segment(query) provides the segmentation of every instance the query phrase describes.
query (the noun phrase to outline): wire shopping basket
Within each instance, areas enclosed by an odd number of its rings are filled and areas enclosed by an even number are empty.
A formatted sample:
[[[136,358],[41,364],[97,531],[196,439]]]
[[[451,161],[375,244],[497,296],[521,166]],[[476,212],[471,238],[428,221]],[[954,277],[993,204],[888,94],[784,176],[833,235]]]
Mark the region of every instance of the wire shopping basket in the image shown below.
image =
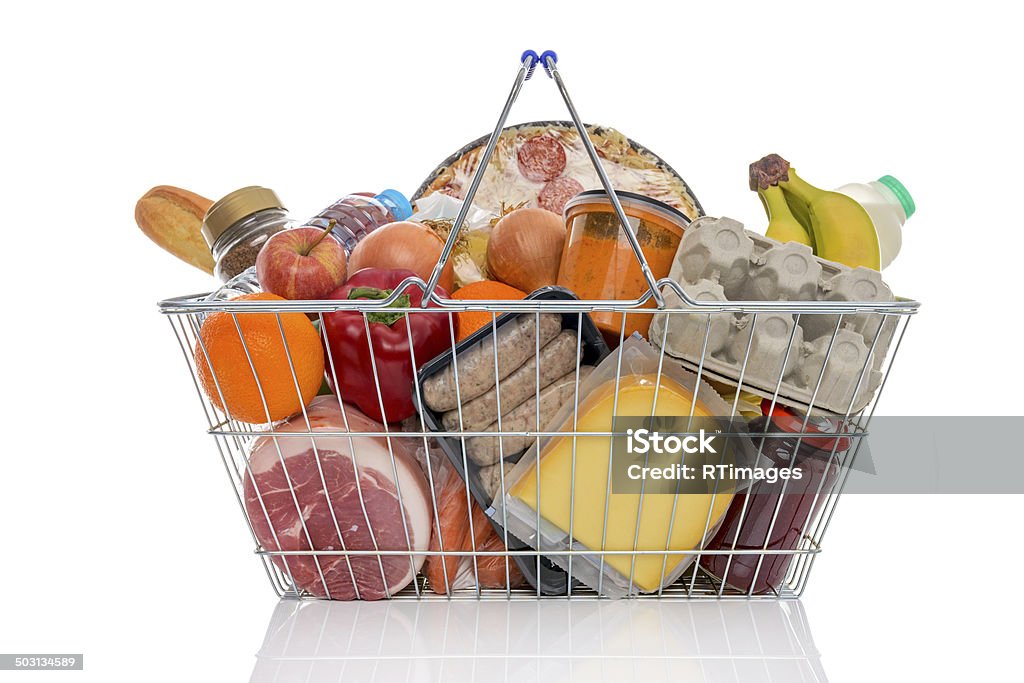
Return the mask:
[[[399,282],[384,299],[216,301],[204,295],[167,299],[158,305],[171,323],[257,553],[278,595],[327,599],[536,597],[775,598],[801,595],[911,315],[919,308],[914,301],[706,301],[667,276],[658,280],[564,86],[554,53],[527,51],[436,266],[427,281],[413,275]],[[634,300],[582,300],[557,287],[541,290],[520,301],[450,299],[437,288],[517,94],[539,64],[555,82],[648,288]],[[685,417],[683,434],[694,432],[701,413],[729,421],[716,432],[749,446],[752,463],[782,466],[802,462],[812,475],[800,480],[747,483],[666,492],[644,479],[636,490],[620,482],[613,445],[625,435],[619,417]],[[347,315],[352,329],[370,339],[382,313],[407,341],[426,322],[445,331],[445,348],[420,358],[411,342],[402,351],[418,373],[411,387],[370,342],[359,362],[337,354],[335,319]],[[326,381],[334,391],[312,399],[304,389],[303,355],[290,331],[301,323],[318,332],[324,353]],[[260,353],[280,349],[275,368],[298,402],[293,415],[278,415]],[[215,317],[238,343],[239,366],[220,366],[203,327]],[[262,419],[233,414],[229,395],[238,382],[250,382],[258,393]],[[416,411],[402,421],[379,419],[394,391],[405,392]],[[490,322],[458,342],[454,320],[469,312],[486,315]],[[713,229],[750,243],[739,225],[720,218]],[[619,334],[597,333],[592,316],[614,320]],[[638,317],[651,332],[649,342],[626,332]],[[750,409],[770,416],[748,424],[743,415]],[[347,392],[358,392],[370,402],[357,408]],[[824,276],[853,277],[858,273],[838,268]],[[255,348],[251,322],[264,330]],[[806,330],[815,330],[813,345],[804,341]]]

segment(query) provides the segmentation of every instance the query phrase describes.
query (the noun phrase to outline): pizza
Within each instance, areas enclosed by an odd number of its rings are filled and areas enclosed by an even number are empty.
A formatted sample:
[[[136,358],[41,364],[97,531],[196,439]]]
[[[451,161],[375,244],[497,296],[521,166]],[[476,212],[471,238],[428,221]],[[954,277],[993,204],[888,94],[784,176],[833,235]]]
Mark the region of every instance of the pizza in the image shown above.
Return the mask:
[[[538,207],[562,214],[565,204],[579,192],[603,188],[577,131],[570,121],[520,123],[503,129],[473,202],[477,207],[498,215],[509,208],[523,206]],[[588,125],[587,130],[614,189],[638,193],[665,203],[679,210],[692,220],[704,215],[702,208],[683,179],[659,157],[612,128]],[[480,162],[489,136],[484,135],[444,161],[421,186],[413,200],[438,192],[463,199]]]

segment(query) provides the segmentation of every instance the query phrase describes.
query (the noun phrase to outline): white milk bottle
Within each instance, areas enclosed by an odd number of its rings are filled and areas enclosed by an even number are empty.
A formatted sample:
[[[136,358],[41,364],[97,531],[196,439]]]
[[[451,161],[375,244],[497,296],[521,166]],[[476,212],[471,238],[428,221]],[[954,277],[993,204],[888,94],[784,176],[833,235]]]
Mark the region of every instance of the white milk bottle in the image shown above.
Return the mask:
[[[877,180],[866,183],[853,183],[837,188],[836,191],[852,198],[862,205],[870,217],[876,229],[880,250],[881,269],[886,268],[895,258],[900,250],[902,241],[902,227],[915,211],[915,204],[908,190],[894,176],[886,175]]]

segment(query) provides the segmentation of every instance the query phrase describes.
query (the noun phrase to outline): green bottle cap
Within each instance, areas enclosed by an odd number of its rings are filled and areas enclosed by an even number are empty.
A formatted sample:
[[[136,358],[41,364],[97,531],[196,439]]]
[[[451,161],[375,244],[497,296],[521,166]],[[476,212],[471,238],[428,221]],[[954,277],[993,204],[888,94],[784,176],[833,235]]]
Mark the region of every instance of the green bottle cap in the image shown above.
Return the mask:
[[[884,175],[877,180],[891,190],[896,196],[904,209],[907,219],[911,217],[917,209],[915,203],[909,192],[901,182],[891,175]]]

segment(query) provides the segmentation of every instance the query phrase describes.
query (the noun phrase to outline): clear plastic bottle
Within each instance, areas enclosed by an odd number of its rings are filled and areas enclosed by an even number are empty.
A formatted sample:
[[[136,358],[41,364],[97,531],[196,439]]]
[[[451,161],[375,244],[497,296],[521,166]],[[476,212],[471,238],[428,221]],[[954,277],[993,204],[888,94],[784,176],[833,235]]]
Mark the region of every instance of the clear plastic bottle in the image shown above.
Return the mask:
[[[400,191],[387,189],[376,195],[365,193],[354,193],[339,199],[304,224],[308,226],[326,228],[331,219],[337,222],[331,234],[345,247],[347,252],[351,252],[356,243],[376,228],[391,222],[407,220],[412,214],[413,210],[410,202]]]
[[[915,211],[915,204],[908,190],[894,176],[886,175],[877,180],[866,183],[853,183],[837,188],[837,192],[849,196],[861,204],[872,220],[878,237],[882,269],[886,268],[895,258],[900,250],[902,242],[902,227]]]

